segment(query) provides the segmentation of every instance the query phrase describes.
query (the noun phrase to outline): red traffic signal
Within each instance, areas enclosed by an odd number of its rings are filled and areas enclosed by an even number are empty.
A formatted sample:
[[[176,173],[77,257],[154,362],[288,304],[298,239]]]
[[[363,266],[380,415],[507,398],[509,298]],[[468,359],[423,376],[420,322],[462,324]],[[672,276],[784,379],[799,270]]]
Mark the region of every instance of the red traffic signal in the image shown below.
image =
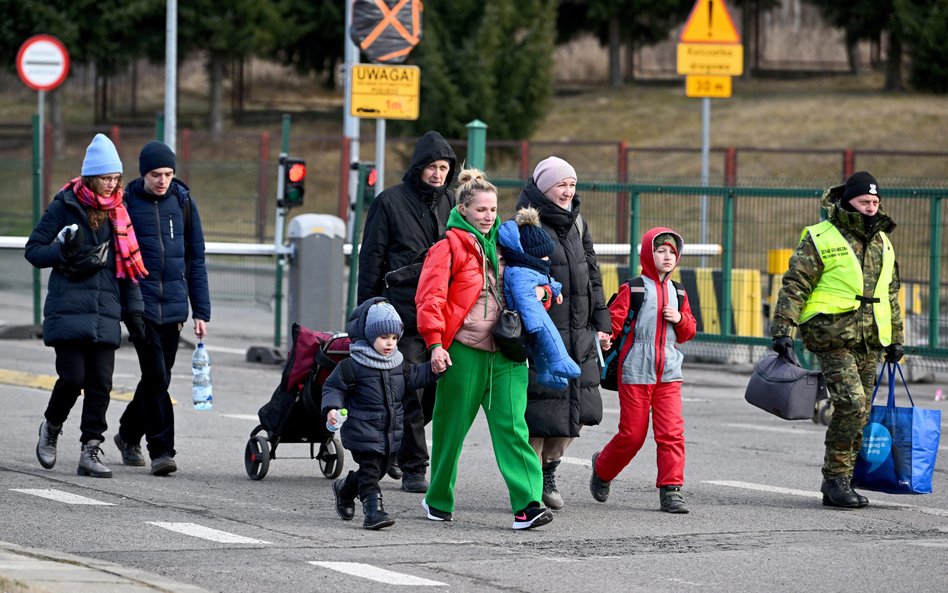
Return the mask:
[[[289,166],[287,173],[287,179],[293,183],[298,183],[304,180],[307,172],[305,163],[301,162],[296,162]]]
[[[280,202],[280,206],[289,208],[302,205],[305,192],[305,180],[307,172],[306,164],[304,160],[292,158],[283,158],[282,163],[284,168],[283,177],[283,192]]]

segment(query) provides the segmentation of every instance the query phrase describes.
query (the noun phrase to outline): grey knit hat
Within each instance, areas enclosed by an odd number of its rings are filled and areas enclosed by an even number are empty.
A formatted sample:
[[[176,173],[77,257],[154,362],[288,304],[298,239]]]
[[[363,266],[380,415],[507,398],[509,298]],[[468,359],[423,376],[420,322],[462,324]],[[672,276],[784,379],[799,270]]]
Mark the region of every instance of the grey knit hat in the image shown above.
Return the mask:
[[[568,162],[561,158],[555,156],[551,156],[539,162],[536,167],[533,174],[533,179],[538,189],[544,194],[551,188],[563,179],[569,178],[578,179],[575,169]]]
[[[394,307],[387,302],[381,302],[371,306],[367,312],[364,332],[366,341],[372,344],[380,336],[386,334],[396,334],[399,338],[402,336],[404,327],[401,319]]]

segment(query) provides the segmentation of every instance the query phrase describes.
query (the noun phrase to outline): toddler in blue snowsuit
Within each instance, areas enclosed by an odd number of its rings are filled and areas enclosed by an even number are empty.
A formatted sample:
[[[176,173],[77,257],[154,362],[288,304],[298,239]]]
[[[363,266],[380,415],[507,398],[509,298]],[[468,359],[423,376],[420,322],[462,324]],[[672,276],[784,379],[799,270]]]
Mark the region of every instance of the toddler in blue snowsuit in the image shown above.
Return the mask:
[[[547,308],[538,296],[547,293],[549,299],[558,303],[562,302],[561,284],[549,276],[550,263],[548,259],[556,247],[551,237],[542,229],[538,211],[532,208],[522,208],[514,218],[502,224],[497,237],[505,260],[504,277],[504,294],[507,306],[520,314],[524,330],[532,336],[530,348],[539,383],[555,388],[566,388],[569,379],[580,376],[580,368],[569,356],[558,330],[547,313]]]

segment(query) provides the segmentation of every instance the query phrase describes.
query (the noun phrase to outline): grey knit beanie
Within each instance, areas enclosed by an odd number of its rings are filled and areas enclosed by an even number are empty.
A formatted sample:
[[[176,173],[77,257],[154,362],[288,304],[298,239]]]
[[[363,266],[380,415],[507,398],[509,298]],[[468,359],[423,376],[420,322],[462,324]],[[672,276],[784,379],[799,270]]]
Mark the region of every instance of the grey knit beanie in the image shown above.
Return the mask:
[[[386,334],[395,334],[400,338],[403,333],[403,323],[394,307],[387,302],[381,302],[371,306],[367,312],[364,332],[366,341],[372,344],[380,336]]]
[[[536,167],[533,174],[533,179],[538,189],[544,194],[551,188],[563,179],[569,178],[578,179],[575,169],[565,160],[556,156],[552,156],[539,162]]]

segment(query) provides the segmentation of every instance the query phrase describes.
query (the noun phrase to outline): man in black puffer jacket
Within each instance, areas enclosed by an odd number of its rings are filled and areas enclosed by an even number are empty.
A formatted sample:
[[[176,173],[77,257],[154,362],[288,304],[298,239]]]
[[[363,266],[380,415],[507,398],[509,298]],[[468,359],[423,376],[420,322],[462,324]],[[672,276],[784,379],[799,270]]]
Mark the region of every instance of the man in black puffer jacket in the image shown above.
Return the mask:
[[[174,440],[174,419],[169,387],[181,331],[191,308],[196,338],[202,340],[206,334],[206,324],[210,319],[210,302],[207,270],[205,264],[205,245],[200,216],[186,185],[174,177],[175,155],[167,145],[154,140],[144,145],[139,158],[139,169],[142,177],[130,182],[125,191],[129,213],[137,231],[142,255],[149,274],[140,284],[145,306],[145,337],[134,342],[143,374],[132,399],[120,420],[120,428],[113,440],[122,452],[123,464],[145,466],[139,442],[145,436],[151,461],[151,473],[160,476],[176,471]]]
[[[418,335],[416,323],[415,294],[424,256],[430,246],[445,236],[447,220],[455,201],[449,188],[456,176],[456,155],[448,143],[438,132],[429,131],[417,141],[410,165],[401,183],[380,193],[373,201],[367,214],[359,260],[358,299],[360,303],[372,297],[383,296],[393,305],[404,323],[404,333],[398,343],[399,350],[411,364],[420,364],[428,359],[423,339]],[[398,455],[398,465],[404,473],[402,487],[407,492],[425,493],[428,485],[425,477],[428,459],[424,427],[430,420],[434,402],[434,388],[419,391],[416,398],[407,398],[404,404],[404,437]],[[388,473],[397,479],[399,472],[394,468]]]

